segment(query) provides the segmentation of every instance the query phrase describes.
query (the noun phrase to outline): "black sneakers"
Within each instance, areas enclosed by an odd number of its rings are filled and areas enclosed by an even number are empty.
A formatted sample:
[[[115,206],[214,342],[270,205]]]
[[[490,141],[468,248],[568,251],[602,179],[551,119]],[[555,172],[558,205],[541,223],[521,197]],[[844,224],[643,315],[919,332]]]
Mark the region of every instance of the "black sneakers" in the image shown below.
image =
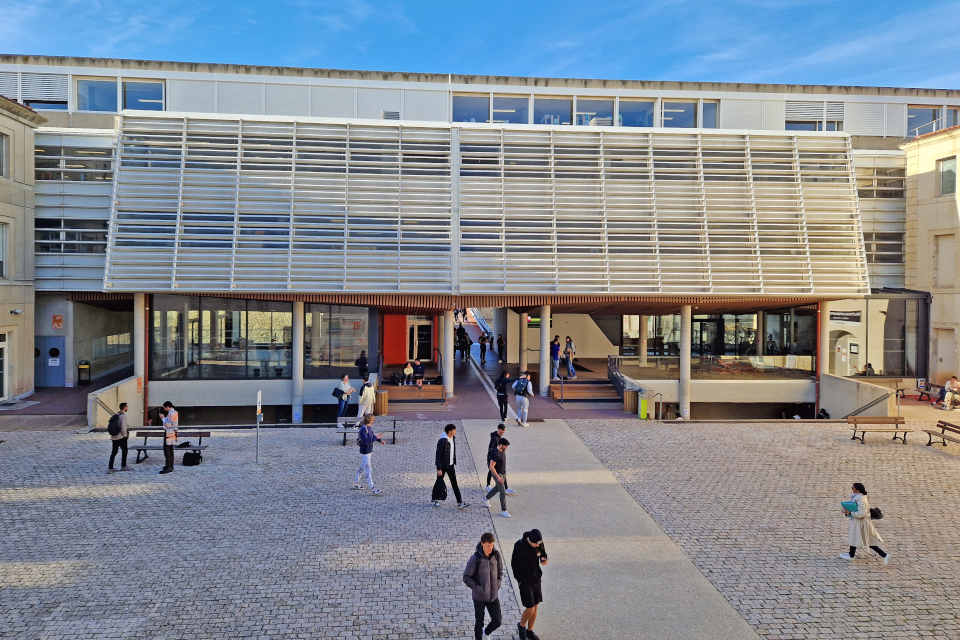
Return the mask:
[[[526,640],[528,637],[527,633],[527,629],[519,623],[517,624],[518,630],[518,637],[522,640]]]

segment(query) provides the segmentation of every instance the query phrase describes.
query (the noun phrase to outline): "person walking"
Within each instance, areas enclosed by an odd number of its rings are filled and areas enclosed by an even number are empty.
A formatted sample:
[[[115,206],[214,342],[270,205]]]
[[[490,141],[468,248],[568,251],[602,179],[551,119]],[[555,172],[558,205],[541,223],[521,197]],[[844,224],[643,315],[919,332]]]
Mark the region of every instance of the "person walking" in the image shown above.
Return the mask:
[[[471,590],[475,613],[474,640],[482,640],[484,635],[489,636],[502,624],[502,616],[499,598],[499,592],[504,572],[503,561],[495,546],[495,537],[491,532],[482,533],[480,541],[468,561],[463,574],[463,581]],[[486,613],[490,614],[490,621],[484,629],[484,622]]]
[[[502,334],[499,334],[496,341],[497,347],[498,361],[502,363],[506,361],[505,354],[505,342],[504,338]]]
[[[530,399],[533,395],[529,372],[523,372],[513,384],[513,388],[517,403],[517,422],[519,426],[525,427],[529,426],[527,422],[530,403]]]
[[[552,369],[552,379],[558,379],[559,364],[561,347],[559,335],[555,335],[550,344],[550,354]]]
[[[539,529],[533,529],[524,533],[521,539],[516,542],[514,546],[511,561],[511,565],[521,598],[521,602],[524,608],[518,627],[518,634],[520,639],[533,640],[540,640],[533,630],[537,615],[538,606],[542,601],[542,591],[541,587],[542,571],[541,567],[547,565],[548,559],[543,543],[543,539]]]
[[[349,403],[350,397],[356,390],[350,385],[349,376],[345,374],[341,379],[340,383],[334,389],[333,394],[338,400],[337,419],[341,418],[346,414],[346,410]]]
[[[566,336],[563,352],[567,362],[566,362],[568,370],[568,377],[575,378],[576,374],[574,366],[574,359],[576,351],[575,344],[570,336]]]
[[[508,389],[511,389],[514,382],[509,371],[502,371],[500,376],[494,383],[501,421],[506,421],[508,410]]]
[[[481,365],[484,365],[486,361],[486,355],[488,342],[488,338],[486,334],[481,334],[479,341],[480,357],[480,361]]]
[[[356,426],[359,427],[362,420],[365,415],[374,413],[375,397],[375,388],[373,384],[369,379],[369,373],[365,378],[362,386],[358,403],[358,410],[357,414],[358,420]]]
[[[376,434],[373,430],[374,419],[373,415],[368,414],[364,416],[357,438],[357,442],[361,458],[359,467],[356,472],[355,482],[352,488],[355,490],[361,490],[361,475],[365,473],[372,495],[377,496],[382,495],[382,490],[375,486],[372,474],[372,455],[374,442],[378,442],[384,444],[380,434]]]
[[[848,536],[849,552],[840,555],[842,559],[852,560],[856,557],[857,547],[870,547],[882,561],[884,565],[888,564],[890,555],[877,545],[883,542],[871,520],[870,506],[865,487],[862,483],[857,482],[852,485],[852,494],[849,501],[856,503],[856,509],[851,511],[844,507],[842,509],[844,516],[849,518],[848,527]]]
[[[488,460],[490,459],[493,452],[497,449],[499,442],[503,437],[507,426],[502,422],[497,425],[496,430],[490,433],[490,441],[488,445]],[[486,480],[486,490],[491,489],[492,472],[488,469]],[[506,478],[504,479],[505,494],[512,495],[516,492],[509,488]]]
[[[174,471],[174,448],[177,443],[178,413],[169,401],[164,403],[160,411],[161,422],[164,432],[164,443],[163,447],[165,463],[164,468],[158,473],[165,474]]]
[[[439,438],[436,448],[435,463],[437,474],[436,484],[444,483],[444,476],[448,477],[457,502],[458,509],[465,509],[470,505],[463,501],[458,485],[455,469],[456,461],[456,424],[447,424],[444,428],[444,435]],[[434,507],[439,507],[442,501],[435,498],[431,501]]]
[[[365,350],[362,350],[359,356],[355,362],[355,365],[358,369],[359,379],[366,381],[369,373],[369,366],[368,361]]]
[[[108,465],[108,473],[112,473],[116,471],[114,467],[115,458],[118,451],[122,452],[121,459],[121,466],[120,471],[130,471],[127,465],[128,445],[128,430],[126,413],[128,409],[128,404],[124,402],[119,404],[118,411],[110,419],[107,426],[108,434],[110,435],[112,447]]]
[[[510,518],[511,514],[507,511],[506,498],[506,451],[510,444],[506,438],[501,438],[496,448],[488,453],[488,468],[492,474],[496,483],[494,487],[485,493],[484,506],[489,506],[489,499],[499,492],[499,497],[501,509],[500,515],[505,518]]]

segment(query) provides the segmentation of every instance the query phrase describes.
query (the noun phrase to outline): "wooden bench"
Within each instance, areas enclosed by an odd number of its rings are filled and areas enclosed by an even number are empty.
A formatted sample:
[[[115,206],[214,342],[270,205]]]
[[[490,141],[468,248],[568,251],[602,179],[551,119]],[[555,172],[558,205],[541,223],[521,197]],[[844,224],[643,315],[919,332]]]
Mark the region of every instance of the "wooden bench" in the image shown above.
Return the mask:
[[[930,402],[935,402],[933,395],[936,394],[939,396],[939,391],[943,386],[927,382],[922,384],[918,383],[916,389],[918,400],[921,401],[925,398]]]
[[[927,446],[932,446],[934,437],[940,440],[939,444],[945,447],[947,446],[947,441],[951,441],[956,443],[960,443],[960,431],[960,426],[954,424],[946,421],[941,420],[937,422],[937,427],[940,431],[924,429],[923,431],[928,434],[928,441]]]
[[[396,444],[396,433],[401,430],[396,427],[396,419],[394,419],[392,427],[380,427],[376,424],[374,424],[374,433],[392,433],[392,444]],[[343,425],[336,429],[336,434],[342,434],[343,437],[342,446],[346,446],[348,433],[355,435],[358,433],[359,429],[353,426]]]
[[[900,416],[888,417],[851,416],[846,419],[853,430],[853,434],[851,439],[855,440],[859,439],[865,445],[864,438],[866,432],[893,433],[893,440],[901,439],[903,444],[907,444],[907,434],[914,430],[905,428],[905,418]],[[892,426],[878,426],[874,427],[870,425],[894,425]],[[861,436],[856,436],[859,431]]]
[[[140,463],[149,457],[148,451],[163,451],[163,445],[147,445],[149,438],[161,438],[165,437],[165,431],[161,430],[153,430],[151,431],[140,431],[136,432],[134,437],[144,437],[143,445],[134,445],[131,447],[137,451],[136,463]],[[174,448],[182,448],[190,451],[199,452],[208,449],[209,445],[203,445],[203,438],[209,438],[212,432],[206,431],[192,431],[180,430],[178,433],[178,439],[196,438],[199,441],[195,444],[191,443],[189,447],[180,447],[174,444]]]
[[[389,403],[402,402],[445,402],[446,397],[444,392],[444,388],[442,384],[426,384],[421,387],[414,385],[399,386],[393,385],[381,385],[378,389],[388,392]]]

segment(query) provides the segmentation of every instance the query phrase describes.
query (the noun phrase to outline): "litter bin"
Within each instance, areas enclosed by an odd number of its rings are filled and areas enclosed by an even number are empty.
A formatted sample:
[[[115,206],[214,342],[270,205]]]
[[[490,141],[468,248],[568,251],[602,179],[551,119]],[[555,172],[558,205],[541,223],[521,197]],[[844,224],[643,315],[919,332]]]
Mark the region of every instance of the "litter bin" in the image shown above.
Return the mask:
[[[624,389],[623,408],[625,412],[635,415],[638,413],[638,402],[639,390]]]
[[[382,390],[377,390],[375,396],[374,415],[380,416],[388,414],[388,391]]]
[[[77,367],[77,385],[90,384],[91,380],[91,371],[90,362],[86,360],[79,360]]]

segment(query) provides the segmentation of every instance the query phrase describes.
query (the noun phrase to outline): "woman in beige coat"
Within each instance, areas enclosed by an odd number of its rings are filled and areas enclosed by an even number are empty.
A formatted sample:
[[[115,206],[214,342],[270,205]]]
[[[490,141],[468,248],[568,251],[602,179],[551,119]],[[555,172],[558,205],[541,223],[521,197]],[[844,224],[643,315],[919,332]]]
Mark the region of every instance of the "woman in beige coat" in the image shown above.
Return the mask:
[[[889,562],[889,554],[878,546],[883,541],[872,523],[870,516],[870,506],[865,487],[862,483],[853,483],[852,488],[853,493],[849,501],[855,501],[859,507],[853,512],[843,509],[844,515],[849,518],[848,529],[848,535],[849,553],[841,554],[841,558],[850,560],[854,559],[858,547],[870,547],[882,560],[885,565]]]
[[[374,413],[375,397],[375,387],[369,380],[369,375],[364,378],[364,382],[358,403],[358,425],[362,422],[365,415]]]

